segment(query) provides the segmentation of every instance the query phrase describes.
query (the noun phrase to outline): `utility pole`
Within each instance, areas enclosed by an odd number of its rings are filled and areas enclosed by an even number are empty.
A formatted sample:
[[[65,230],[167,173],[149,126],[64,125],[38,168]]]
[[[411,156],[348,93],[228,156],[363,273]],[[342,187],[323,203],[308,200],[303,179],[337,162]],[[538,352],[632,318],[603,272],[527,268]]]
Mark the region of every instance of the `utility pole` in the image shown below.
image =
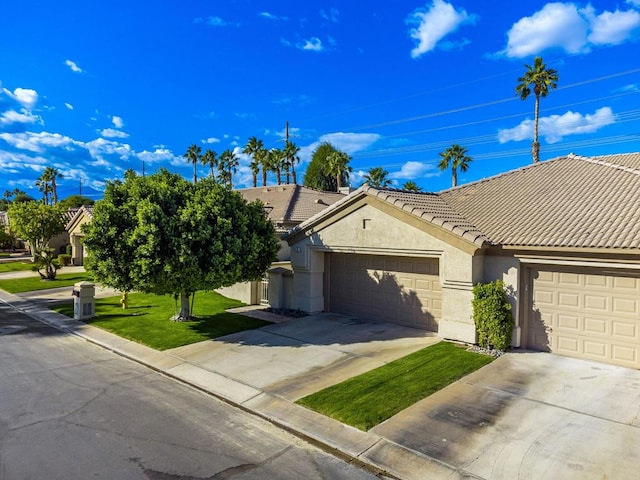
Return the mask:
[[[79,195],[82,196],[82,179],[80,176],[79,183]]]
[[[143,159],[142,161],[142,177],[146,176],[145,175],[145,163]]]

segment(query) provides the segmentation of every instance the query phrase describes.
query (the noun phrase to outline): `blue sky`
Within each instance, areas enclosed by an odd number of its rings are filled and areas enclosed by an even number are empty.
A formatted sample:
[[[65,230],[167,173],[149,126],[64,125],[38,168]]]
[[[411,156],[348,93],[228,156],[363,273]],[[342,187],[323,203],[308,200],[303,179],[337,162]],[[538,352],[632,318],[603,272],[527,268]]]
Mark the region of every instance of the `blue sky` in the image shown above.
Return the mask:
[[[438,153],[455,142],[466,147],[473,160],[468,171],[458,176],[461,184],[529,164],[534,100],[521,101],[514,93],[516,81],[536,55],[542,55],[546,64],[560,73],[559,88],[541,101],[540,143],[542,160],[566,154],[594,155],[640,151],[640,0],[547,3],[543,2],[401,1],[336,2],[316,1],[121,1],[106,2],[25,0],[4,3],[0,23],[0,192],[17,187],[40,199],[34,181],[46,166],[56,166],[65,177],[58,182],[61,198],[79,192],[99,199],[106,180],[120,178],[126,169],[153,171],[162,166],[191,178],[191,169],[182,156],[192,142],[219,152],[234,148],[239,154],[250,136],[257,136],[269,147],[282,147],[285,122],[289,121],[291,138],[301,149],[301,174],[318,142],[328,141],[352,155],[352,186],[359,186],[364,172],[374,166],[384,166],[397,186],[411,179],[428,192],[449,188],[452,176],[437,169]],[[252,186],[247,157],[240,154],[240,168],[234,180],[237,186]]]

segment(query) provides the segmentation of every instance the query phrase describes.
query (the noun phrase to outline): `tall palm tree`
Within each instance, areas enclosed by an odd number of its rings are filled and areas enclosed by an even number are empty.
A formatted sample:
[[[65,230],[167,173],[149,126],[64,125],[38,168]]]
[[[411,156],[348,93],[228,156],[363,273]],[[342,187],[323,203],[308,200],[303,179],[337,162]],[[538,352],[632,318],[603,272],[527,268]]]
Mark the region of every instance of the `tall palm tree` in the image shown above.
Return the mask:
[[[277,148],[270,149],[268,154],[269,158],[268,162],[271,170],[275,172],[276,176],[276,181],[277,185],[281,185],[282,181],[281,176],[281,172],[283,165],[284,154],[282,150]]]
[[[189,146],[187,152],[183,156],[187,159],[187,163],[193,164],[193,183],[195,184],[197,181],[197,173],[196,166],[200,159],[201,149],[198,145],[194,144]]]
[[[418,184],[413,181],[408,181],[403,184],[402,188],[405,190],[410,191],[420,191],[423,189]]]
[[[35,183],[38,188],[43,194],[43,200],[45,204],[49,205],[49,195],[51,191],[51,187],[48,179],[43,172],[41,176],[37,178]]]
[[[249,138],[249,139],[246,145],[242,152],[252,157],[252,161],[250,166],[252,173],[253,187],[257,187],[257,176],[260,170],[260,164],[261,166],[260,157],[261,153],[264,149],[263,141],[258,139],[254,136]]]
[[[227,184],[231,189],[233,185],[232,179],[233,173],[237,172],[237,167],[239,163],[237,157],[233,151],[226,149],[220,156],[218,167],[219,171],[219,175],[218,176],[220,183]]]
[[[454,144],[440,153],[441,159],[438,168],[443,171],[448,169],[451,165],[452,175],[452,185],[453,187],[457,186],[457,172],[458,168],[463,172],[467,171],[472,158],[467,155],[467,148]]]
[[[262,180],[263,186],[267,186],[267,174],[269,170],[269,157],[267,148],[261,147],[256,154],[256,158],[259,166],[262,170]]]
[[[350,158],[348,154],[342,151],[336,150],[329,154],[327,158],[327,169],[326,173],[336,178],[337,189],[339,190],[342,186],[341,182],[344,174],[347,173],[347,178],[352,169],[349,165]]]
[[[50,188],[49,189],[52,196],[52,203],[56,205],[58,201],[57,190],[57,179],[64,177],[57,168],[48,166],[50,167],[46,167],[42,175],[42,178],[49,183]]]
[[[289,184],[289,167],[291,170],[293,184],[297,184],[297,181],[295,168],[295,164],[300,162],[300,157],[299,159],[298,153],[300,149],[296,144],[288,140],[287,139],[284,150],[285,163],[287,175],[286,183]]]
[[[520,96],[521,100],[526,100],[531,93],[532,89],[535,96],[534,123],[534,132],[532,146],[532,153],[533,163],[538,163],[540,147],[538,139],[539,103],[540,97],[545,97],[549,94],[549,89],[556,89],[559,76],[557,71],[551,68],[547,68],[543,61],[542,57],[535,57],[533,66],[525,65],[527,70],[523,76],[518,78],[518,84],[515,89],[516,94]]]
[[[200,158],[201,164],[204,166],[209,166],[210,170],[210,177],[214,179],[214,168],[217,167],[218,163],[217,153],[210,149],[206,149]]]
[[[389,172],[385,170],[381,167],[373,167],[369,169],[368,173],[364,175],[365,182],[369,184],[370,186],[384,188],[388,187],[392,184],[388,176]]]

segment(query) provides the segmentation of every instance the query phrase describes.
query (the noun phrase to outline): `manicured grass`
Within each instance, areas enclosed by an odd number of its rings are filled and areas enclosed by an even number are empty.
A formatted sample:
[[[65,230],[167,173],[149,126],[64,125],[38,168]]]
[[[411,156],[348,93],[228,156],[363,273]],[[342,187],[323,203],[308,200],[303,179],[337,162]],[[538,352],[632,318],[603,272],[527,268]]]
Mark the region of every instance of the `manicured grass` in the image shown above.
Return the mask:
[[[0,264],[0,273],[20,271],[28,271],[32,269],[33,265],[32,263],[16,262],[4,262]]]
[[[96,318],[87,322],[130,340],[138,342],[158,350],[164,350],[198,342],[241,331],[262,327],[270,323],[241,315],[224,312],[229,308],[243,306],[241,302],[224,297],[214,292],[198,292],[195,299],[194,314],[199,321],[187,322],[172,322],[170,318],[174,312],[174,297],[135,293],[129,295],[129,308],[125,310],[121,308],[119,296],[96,300]],[[68,316],[73,317],[73,303],[55,306],[55,310]]]
[[[58,273],[56,279],[47,281],[41,279],[39,276],[4,280],[0,280],[0,289],[4,290],[10,293],[20,293],[30,291],[43,290],[64,287],[72,286],[76,283],[81,281],[90,280],[89,275],[84,272],[79,273],[67,274]]]
[[[296,403],[360,429],[366,431],[397,413],[470,373],[491,362],[493,357],[466,351],[465,348],[443,341],[363,374],[300,399]]]

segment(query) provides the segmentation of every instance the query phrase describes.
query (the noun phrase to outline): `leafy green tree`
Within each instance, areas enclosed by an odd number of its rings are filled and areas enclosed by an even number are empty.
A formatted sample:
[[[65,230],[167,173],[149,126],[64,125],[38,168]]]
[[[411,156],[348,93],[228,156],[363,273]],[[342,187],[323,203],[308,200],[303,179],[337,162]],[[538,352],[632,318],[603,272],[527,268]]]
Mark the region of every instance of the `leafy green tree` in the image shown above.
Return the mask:
[[[195,184],[197,181],[197,165],[200,160],[201,151],[201,147],[195,144],[191,144],[188,148],[187,152],[183,155],[187,160],[187,162],[193,164],[193,183]]]
[[[8,213],[10,225],[12,230],[15,235],[28,243],[33,256],[47,247],[49,242],[52,237],[64,231],[65,225],[63,211],[59,206],[50,205],[40,202],[22,202],[16,203],[15,201],[9,208]]]
[[[214,172],[214,168],[217,167],[218,163],[217,153],[210,149],[206,149],[200,158],[201,164],[210,168],[210,177],[215,179]]]
[[[402,188],[405,190],[410,191],[420,191],[423,189],[416,182],[412,181],[408,181],[403,184]]]
[[[22,192],[17,193],[14,198],[13,201],[14,204],[27,202],[31,202],[35,201],[35,199],[29,195],[24,192],[20,191]]]
[[[16,244],[16,240],[13,234],[8,230],[3,229],[5,228],[0,227],[0,248],[5,250],[10,249],[14,249]]]
[[[180,311],[175,316],[175,320],[191,320],[190,298],[197,290],[214,289],[240,282],[259,279],[275,258],[279,245],[272,225],[259,202],[249,204],[236,192],[206,177],[192,186],[179,175],[161,169],[156,173],[143,178],[130,171],[126,172],[124,181],[108,182],[103,200],[96,202],[93,221],[84,227],[85,234],[84,243],[90,256],[90,268],[97,281],[122,291],[134,290],[147,293],[171,294],[180,299]]]
[[[253,135],[248,141],[246,145],[242,152],[250,156],[252,160],[250,164],[252,175],[253,187],[257,187],[257,177],[259,173],[261,165],[261,157],[264,153],[264,146],[263,141],[258,139]],[[266,179],[265,184],[266,186]]]
[[[78,208],[84,205],[85,206],[92,205],[96,202],[94,200],[88,197],[80,195],[72,195],[64,199],[59,202],[60,207],[64,210],[66,210],[69,208]]]
[[[441,156],[441,160],[438,166],[440,170],[444,171],[451,167],[452,175],[452,185],[453,187],[457,186],[457,170],[460,169],[463,173],[467,171],[472,158],[466,154],[468,153],[466,148],[454,143],[453,145],[439,154]]]
[[[314,150],[311,160],[306,170],[303,180],[303,185],[310,188],[323,191],[338,191],[338,184],[335,173],[331,173],[329,166],[329,159],[332,154],[336,153],[343,153],[335,147],[329,142],[323,142]],[[349,181],[348,169],[342,172],[340,179],[340,185],[347,185]]]
[[[326,172],[330,175],[334,176],[336,180],[337,191],[342,187],[342,179],[345,173],[348,177],[352,169],[349,165],[350,159],[349,155],[341,151],[334,151],[327,158]]]
[[[556,89],[559,77],[558,73],[555,69],[547,68],[543,61],[542,57],[535,57],[533,66],[525,65],[526,71],[524,75],[516,80],[519,82],[515,89],[516,93],[523,101],[527,99],[531,93],[532,89],[535,96],[534,119],[534,132],[532,146],[532,155],[533,163],[537,163],[539,159],[540,146],[538,140],[539,105],[540,97],[545,97],[549,94],[549,89]]]
[[[391,180],[388,178],[389,172],[381,167],[373,167],[369,169],[368,173],[363,176],[365,182],[374,187],[385,188],[389,187],[391,184]]]

